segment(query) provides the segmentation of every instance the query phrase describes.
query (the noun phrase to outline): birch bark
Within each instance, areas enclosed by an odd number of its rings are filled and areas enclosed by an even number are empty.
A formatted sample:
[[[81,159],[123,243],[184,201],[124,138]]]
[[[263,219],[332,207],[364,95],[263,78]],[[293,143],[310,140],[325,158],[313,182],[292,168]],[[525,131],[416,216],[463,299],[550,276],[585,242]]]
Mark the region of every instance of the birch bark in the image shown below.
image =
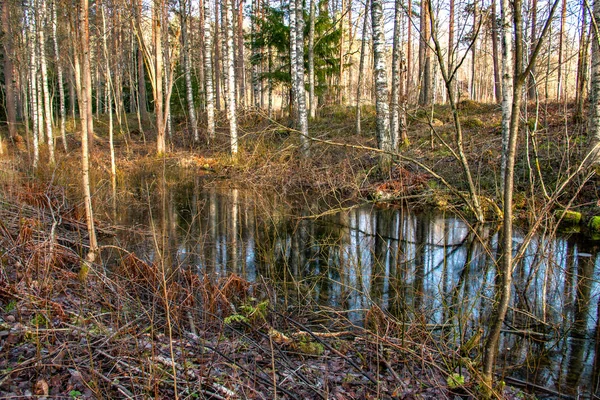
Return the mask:
[[[372,0],[371,4],[373,43],[373,51],[376,105],[376,132],[378,148],[385,151],[393,151],[390,133],[388,99],[387,72],[385,45],[384,25],[383,16],[383,7],[382,0]],[[390,154],[385,153],[380,156],[380,165],[383,171],[387,170],[391,167],[392,159]]]
[[[204,62],[204,73],[206,92],[207,129],[209,141],[215,140],[215,105],[213,85],[213,68],[211,51],[212,47],[212,41],[213,37],[211,33],[210,14],[210,6],[208,0],[204,0]]]

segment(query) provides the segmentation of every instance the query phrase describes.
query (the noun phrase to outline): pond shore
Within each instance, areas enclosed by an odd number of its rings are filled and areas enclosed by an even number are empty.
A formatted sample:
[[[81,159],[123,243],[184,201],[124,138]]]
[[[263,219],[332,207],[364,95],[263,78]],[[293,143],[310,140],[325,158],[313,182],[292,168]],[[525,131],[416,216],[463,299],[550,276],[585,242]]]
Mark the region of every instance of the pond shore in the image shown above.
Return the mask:
[[[162,263],[147,263],[125,249],[103,249],[119,253],[119,261],[108,274],[101,263],[83,269],[87,239],[78,179],[74,179],[79,159],[78,144],[73,130],[69,153],[58,157],[57,166],[30,171],[24,148],[13,147],[2,176],[0,243],[2,257],[0,335],[4,356],[0,370],[0,397],[23,396],[78,398],[219,398],[429,398],[478,397],[478,342],[469,349],[448,347],[428,323],[403,324],[374,305],[369,311],[359,327],[335,310],[317,307],[282,308],[269,282],[251,283],[236,275],[227,277],[199,276],[186,269],[171,270]],[[310,205],[314,215],[367,202],[381,202],[384,206],[407,205],[418,209],[441,208],[473,221],[473,216],[458,194],[467,191],[462,172],[452,153],[452,131],[449,111],[442,106],[429,118],[419,109],[410,114],[410,147],[400,150],[438,174],[448,185],[418,165],[399,160],[391,171],[379,171],[374,137],[352,135],[352,111],[328,109],[311,125],[316,138],[309,158],[300,158],[297,135],[281,124],[252,114],[244,116],[240,156],[234,161],[228,156],[226,131],[222,128],[215,143],[191,143],[182,126],[174,133],[172,150],[164,157],[155,157],[151,133],[130,132],[117,138],[117,186],[141,176],[160,176],[173,183],[183,174],[253,190],[274,191],[290,200],[290,207]],[[545,127],[535,133],[537,153],[533,159],[531,136],[521,143],[514,205],[524,226],[546,217],[554,230],[555,210],[573,209],[592,217],[600,214],[596,177],[577,176],[562,194],[551,192],[574,170],[585,154],[587,141],[579,125],[563,125],[570,117],[552,105],[540,118]],[[489,221],[499,218],[499,108],[465,101],[462,108],[467,156]],[[113,201],[134,203],[131,192],[111,193],[108,142],[99,122],[92,163],[99,234],[111,236],[117,228],[109,210]],[[514,388],[500,387],[498,395],[506,399],[528,396]],[[365,109],[365,132],[373,123],[373,115]],[[552,395],[552,389],[536,388]]]

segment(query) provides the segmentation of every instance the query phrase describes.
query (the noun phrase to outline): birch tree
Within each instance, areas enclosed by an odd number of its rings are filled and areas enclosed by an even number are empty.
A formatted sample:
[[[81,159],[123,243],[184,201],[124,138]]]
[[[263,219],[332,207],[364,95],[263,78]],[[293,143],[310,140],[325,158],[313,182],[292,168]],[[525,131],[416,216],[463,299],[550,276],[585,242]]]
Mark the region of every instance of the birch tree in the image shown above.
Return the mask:
[[[600,164],[600,35],[598,29],[600,26],[600,0],[595,0],[593,4],[592,16],[591,17],[593,21],[591,33],[591,75],[590,84],[589,107],[589,115],[587,127],[587,133],[590,139],[590,150],[587,159],[590,166],[595,166]]]
[[[309,19],[309,29],[308,52],[309,96],[309,107],[311,120],[316,117],[316,109],[317,107],[315,95],[315,70],[314,57],[315,35],[315,29],[316,7],[315,0],[310,0]]]
[[[57,0],[52,1],[52,35],[56,67],[57,69],[57,74],[59,97],[60,129],[60,134],[62,139],[64,151],[67,152],[68,148],[66,137],[66,128],[65,126],[66,114],[65,98],[63,76],[63,66],[61,62],[58,43],[57,34],[58,21],[57,20],[57,11],[58,5]]]
[[[39,118],[37,77],[38,73],[37,66],[37,57],[35,23],[34,11],[30,8],[27,14],[28,20],[27,43],[29,55],[29,82],[32,126],[33,146],[33,169],[37,168],[39,161],[39,145],[40,135]]]
[[[371,0],[371,13],[373,40],[373,65],[375,84],[376,112],[376,133],[378,148],[386,152],[391,152],[393,149],[390,134],[388,99],[387,72],[383,12],[383,5],[382,0]],[[392,161],[390,153],[385,153],[380,156],[380,165],[383,170],[389,170]]]
[[[497,290],[488,335],[485,341],[482,367],[484,390],[491,394],[493,387],[494,368],[498,352],[500,335],[504,322],[510,301],[512,288],[512,274],[514,270],[513,241],[513,199],[515,166],[520,118],[520,109],[522,101],[522,93],[525,88],[525,83],[540,51],[542,43],[548,32],[553,17],[560,0],[554,0],[547,20],[526,67],[523,61],[523,36],[522,0],[514,0],[512,10],[512,27],[514,34],[514,74],[512,80],[512,104],[505,104],[504,99],[502,106],[511,108],[509,121],[504,121],[508,114],[503,109],[503,129],[508,126],[508,138],[505,163],[503,167],[503,211],[501,238],[501,256],[497,271]],[[510,35],[511,29],[507,19],[509,8],[509,0],[502,0],[503,35]],[[508,46],[503,36],[503,54]],[[502,59],[504,65],[506,60]]]
[[[12,31],[10,23],[10,3],[5,0],[1,6],[2,12],[1,18],[3,42],[4,56],[4,73],[5,95],[5,107],[7,119],[8,132],[10,137],[13,138],[17,135],[16,124],[16,113],[13,70],[13,44]],[[3,150],[2,142],[0,137],[0,154],[2,154]]]
[[[199,142],[199,135],[193,93],[191,73],[190,48],[188,36],[188,8],[186,0],[180,0],[181,39],[183,55],[183,65],[185,78],[186,94],[186,99],[188,107],[189,120],[192,130],[193,137],[195,142]]]
[[[229,0],[223,0],[221,6],[224,28],[225,45],[224,52],[224,58],[226,86],[225,84],[227,103],[227,117],[229,122],[230,132],[230,149],[232,157],[237,157],[238,150],[237,123],[237,119],[236,112],[237,108],[235,90],[235,86],[234,49],[233,14],[231,4],[227,4]]]
[[[84,193],[84,200],[86,215],[86,220],[89,238],[89,248],[86,260],[91,263],[95,261],[98,251],[98,247],[95,230],[92,203],[90,184],[89,167],[89,147],[88,149],[89,125],[87,119],[92,114],[85,111],[90,109],[89,99],[90,97],[88,93],[92,89],[89,85],[90,81],[85,76],[91,76],[90,65],[89,42],[89,0],[80,0],[79,21],[79,43],[75,44],[81,47],[81,59],[82,70],[79,76],[79,85],[81,89],[80,102],[82,125],[81,144],[82,142],[82,181]]]
[[[212,48],[212,41],[213,37],[211,33],[210,14],[209,0],[204,0],[204,28],[203,26],[204,34],[204,73],[206,96],[207,127],[207,131],[209,140],[214,140],[215,136],[215,105],[213,85],[213,79]]]
[[[308,156],[310,142],[308,128],[308,120],[306,104],[306,95],[304,73],[304,24],[302,0],[291,0],[296,2],[295,10],[296,14],[296,42],[291,44],[292,46],[296,45],[296,77],[298,117],[298,123],[301,134],[300,140],[301,142],[301,151],[304,157]]]
[[[37,14],[37,33],[39,57],[43,98],[43,106],[45,126],[48,149],[49,157],[49,163],[55,164],[54,149],[53,130],[52,125],[51,96],[48,85],[48,75],[46,55],[45,49],[46,45],[44,28],[47,19],[46,12],[46,1],[42,0],[43,1],[36,1],[36,7],[39,11]]]
[[[406,127],[404,102],[400,102],[401,97],[404,98],[403,81],[403,75],[405,64],[402,44],[400,40],[401,28],[401,22],[403,10],[402,0],[395,0],[395,11],[392,55],[392,81],[391,104],[391,118],[390,123],[392,146],[394,150],[398,150],[401,140],[403,144],[407,144],[408,140],[406,132]]]
[[[359,136],[361,133],[361,114],[362,92],[362,86],[364,71],[365,63],[365,59],[367,40],[368,17],[370,8],[370,0],[366,0],[365,5],[363,20],[360,55],[359,68],[357,80],[356,108],[356,120],[355,124],[356,128],[356,132]]]

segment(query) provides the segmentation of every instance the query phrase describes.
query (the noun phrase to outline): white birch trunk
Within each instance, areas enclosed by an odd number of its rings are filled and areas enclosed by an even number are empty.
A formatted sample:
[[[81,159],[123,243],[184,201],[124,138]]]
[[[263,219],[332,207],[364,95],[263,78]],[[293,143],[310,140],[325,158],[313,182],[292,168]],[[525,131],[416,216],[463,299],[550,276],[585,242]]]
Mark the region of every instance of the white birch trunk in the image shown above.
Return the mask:
[[[53,1],[52,16],[52,33],[54,48],[56,67],[57,65],[57,74],[59,94],[60,122],[60,132],[65,152],[69,151],[66,138],[66,129],[65,125],[66,115],[65,98],[63,76],[63,67],[60,58],[57,36],[57,9],[58,5],[56,0]]]
[[[234,55],[233,14],[231,4],[228,4],[228,0],[223,0],[221,5],[225,21],[223,21],[225,28],[224,30],[226,42],[226,49],[224,49],[224,58],[227,96],[227,116],[229,121],[230,131],[230,144],[231,154],[234,158],[237,157],[238,149],[236,106]]]
[[[155,0],[153,7],[153,27],[152,31],[153,41],[155,49],[154,54],[154,82],[155,112],[157,135],[157,152],[160,156],[166,152],[165,129],[163,102],[163,61],[162,38],[162,32],[161,28],[162,22],[162,12],[163,4],[162,0]]]
[[[378,148],[384,151],[393,151],[390,134],[388,100],[387,74],[383,13],[383,7],[382,0],[372,0],[371,7],[372,19],[374,72],[376,105],[376,132]],[[382,154],[380,160],[380,165],[384,171],[390,168],[392,159],[390,154]]]
[[[98,249],[94,223],[90,184],[89,167],[89,151],[88,146],[89,124],[87,120],[90,116],[89,109],[89,91],[91,91],[90,82],[85,76],[91,76],[90,70],[89,49],[89,27],[88,0],[81,0],[80,21],[80,33],[79,37],[81,42],[82,52],[81,51],[83,69],[79,75],[81,89],[80,104],[82,123],[82,133],[81,137],[82,149],[82,181],[84,192],[84,199],[89,240],[89,250],[86,258],[89,263],[94,262]]]
[[[215,106],[213,80],[212,47],[213,37],[211,33],[210,14],[209,0],[204,0],[204,74],[206,90],[207,131],[209,140],[214,140],[215,136]]]
[[[52,165],[55,163],[54,150],[54,143],[51,111],[50,96],[48,84],[48,77],[46,56],[45,47],[45,35],[44,28],[46,20],[46,1],[43,0],[38,3],[39,10],[38,21],[37,19],[38,28],[37,33],[40,56],[41,75],[43,98],[43,105],[45,120],[46,135],[49,155],[49,161]]]
[[[400,39],[402,8],[402,4],[400,0],[395,0],[395,12],[393,37],[392,60],[392,79],[390,121],[390,125],[392,144],[392,149],[397,150],[399,146],[399,138],[400,124],[399,119],[400,77],[400,61],[402,49]]]
[[[317,106],[315,96],[315,81],[314,58],[314,45],[315,27],[316,9],[315,0],[310,0],[310,8],[309,19],[310,19],[308,51],[309,52],[308,56],[309,88],[309,102],[310,116],[313,120],[316,116],[316,110]]]
[[[296,4],[295,0],[291,0],[289,4],[290,41],[290,73],[292,94],[290,100],[290,116],[296,125],[297,123],[297,94],[298,90],[297,69],[297,53],[296,36],[297,32],[296,13]]]
[[[37,168],[39,161],[39,132],[38,103],[37,96],[38,92],[37,85],[37,64],[35,34],[35,25],[33,22],[33,11],[30,11],[30,30],[28,34],[28,45],[30,61],[29,68],[30,97],[32,126],[33,146],[33,150],[34,154],[33,159],[33,167]]]
[[[501,182],[504,182],[504,178],[507,161],[508,146],[513,98],[513,76],[514,64],[513,59],[511,6],[509,0],[501,0],[501,22],[502,34],[501,38],[502,58],[501,62],[502,76],[502,101],[501,105],[502,111],[501,127],[502,135],[501,176]]]
[[[361,43],[361,49],[358,75],[357,82],[356,109],[356,132],[359,136],[361,133],[361,125],[362,85],[364,72],[365,62],[365,58],[367,39],[366,39],[368,24],[368,16],[370,8],[370,2],[371,1],[367,0],[365,4],[362,32]]]
[[[109,118],[109,142],[110,148],[111,170],[111,184],[113,192],[113,210],[116,210],[116,167],[114,143],[114,133],[112,105],[114,94],[113,96],[111,72],[107,42],[107,32],[105,12],[106,4],[102,3],[100,5],[102,17],[103,31],[103,48],[105,61],[106,83],[107,106]]]
[[[588,156],[588,165],[596,165],[600,164],[600,43],[600,39],[597,30],[593,28],[591,30],[592,39],[591,58],[591,72],[590,91],[589,104],[588,135],[591,139],[590,148],[590,153]],[[592,17],[595,21],[596,26],[600,26],[600,0],[595,0],[593,4],[593,10]]]
[[[186,87],[186,98],[188,105],[188,111],[193,137],[195,142],[199,142],[199,136],[192,86],[190,56],[190,48],[188,36],[188,12],[186,4],[187,4],[186,0],[180,0],[181,26],[181,30],[184,71]]]
[[[296,53],[297,91],[298,123],[301,134],[301,151],[304,157],[308,156],[310,141],[308,129],[308,118],[306,104],[306,95],[304,73],[304,38],[303,34],[304,30],[304,25],[302,0],[291,0],[296,2]]]

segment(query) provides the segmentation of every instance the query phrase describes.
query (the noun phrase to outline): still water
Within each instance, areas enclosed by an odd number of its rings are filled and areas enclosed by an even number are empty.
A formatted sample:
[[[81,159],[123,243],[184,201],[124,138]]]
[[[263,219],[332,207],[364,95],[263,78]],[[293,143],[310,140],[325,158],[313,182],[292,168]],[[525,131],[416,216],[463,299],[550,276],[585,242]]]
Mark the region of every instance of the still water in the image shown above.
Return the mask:
[[[371,205],[336,211],[315,219],[311,200],[305,198],[291,202],[268,191],[241,190],[217,185],[196,178],[169,185],[148,180],[131,190],[139,205],[118,210],[118,221],[122,226],[149,228],[165,240],[167,250],[162,253],[172,264],[194,268],[201,274],[225,275],[234,272],[251,281],[265,280],[280,288],[292,288],[297,293],[290,302],[302,302],[303,306],[322,305],[342,313],[357,324],[361,324],[366,312],[374,303],[405,322],[424,324],[432,329],[452,328],[457,346],[466,340],[480,327],[486,327],[491,310],[497,256],[498,228],[494,226],[472,227],[456,216],[438,212],[416,213],[406,209],[387,209]],[[591,398],[599,394],[600,349],[597,341],[600,288],[597,276],[599,244],[575,235],[550,237],[541,232],[529,245],[514,272],[513,297],[502,339],[500,359],[505,363],[503,375],[537,384],[572,397]],[[130,231],[118,236],[119,245],[135,252],[138,257],[151,261],[156,258],[155,238],[146,234],[134,235]],[[523,232],[517,231],[513,240],[517,249],[523,244]]]

